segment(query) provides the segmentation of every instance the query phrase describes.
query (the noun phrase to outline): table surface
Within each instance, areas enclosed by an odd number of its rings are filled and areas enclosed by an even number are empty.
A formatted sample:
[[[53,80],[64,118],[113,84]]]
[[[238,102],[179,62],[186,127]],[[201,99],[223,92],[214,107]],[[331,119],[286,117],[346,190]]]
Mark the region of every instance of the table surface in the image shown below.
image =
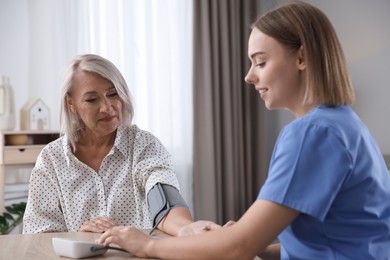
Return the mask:
[[[102,235],[98,233],[80,232],[67,232],[65,233],[52,233],[30,234],[23,234],[0,235],[0,243],[1,247],[0,252],[0,260],[10,259],[15,260],[24,259],[28,260],[63,259],[71,259],[69,258],[57,256],[52,245],[52,238],[55,237],[68,238],[78,240],[93,242]],[[125,252],[114,250],[108,250],[104,255],[96,256],[89,259],[141,259],[130,255],[130,254]]]
[[[0,260],[41,260],[70,259],[70,258],[58,256],[54,251],[52,244],[52,238],[56,237],[73,239],[77,240],[93,242],[102,235],[98,233],[80,232],[65,232],[61,233],[22,234],[0,235]],[[128,253],[116,250],[108,250],[105,254],[91,257],[85,259],[140,259],[142,258],[135,257]],[[161,238],[169,236],[156,229],[154,236]],[[262,260],[255,256],[254,260]],[[148,229],[143,232],[148,233]]]

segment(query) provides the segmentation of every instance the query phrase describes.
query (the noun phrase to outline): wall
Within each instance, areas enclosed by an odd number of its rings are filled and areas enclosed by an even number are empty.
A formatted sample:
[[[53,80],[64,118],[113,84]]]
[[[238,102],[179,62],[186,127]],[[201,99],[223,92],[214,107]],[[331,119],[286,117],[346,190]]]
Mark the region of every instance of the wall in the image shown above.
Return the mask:
[[[356,112],[366,124],[376,139],[383,154],[390,154],[390,124],[389,120],[390,106],[390,84],[388,78],[390,74],[390,68],[389,64],[390,56],[390,31],[388,28],[390,24],[390,1],[384,0],[371,1],[363,0],[345,0],[337,1],[307,0],[305,1],[318,7],[329,17],[337,32],[348,62],[351,76],[356,90],[357,100],[353,107]],[[277,112],[277,117],[276,121],[278,132],[287,123],[294,119],[287,111]],[[264,2],[264,11],[273,8],[276,4],[286,2],[284,1],[268,0]]]
[[[0,75],[4,75],[10,77],[10,82],[13,87],[15,98],[16,128],[20,127],[19,119],[20,117],[20,108],[28,101],[29,83],[29,41],[28,18],[28,0],[1,0],[0,5]]]
[[[351,74],[357,92],[357,101],[354,108],[368,126],[378,142],[383,153],[390,154],[390,123],[387,123],[390,111],[390,89],[387,77],[390,73],[390,67],[388,63],[390,59],[390,31],[387,27],[390,23],[390,1],[384,0],[377,0],[373,2],[365,0],[345,0],[337,1],[307,0],[305,1],[317,6],[325,12],[331,20],[339,36],[348,61]],[[29,25],[28,0],[0,0],[0,33],[1,37],[0,48],[0,74],[9,76],[15,92],[16,100],[17,128],[19,128],[19,110],[34,93],[40,90],[39,86],[32,86],[30,82],[31,76],[28,68],[29,60]],[[269,120],[276,118],[276,132],[293,118],[288,112],[270,112]],[[281,1],[273,0],[262,0],[263,9],[268,10]],[[58,118],[52,117],[53,121],[57,122]],[[50,103],[48,99],[43,102]]]

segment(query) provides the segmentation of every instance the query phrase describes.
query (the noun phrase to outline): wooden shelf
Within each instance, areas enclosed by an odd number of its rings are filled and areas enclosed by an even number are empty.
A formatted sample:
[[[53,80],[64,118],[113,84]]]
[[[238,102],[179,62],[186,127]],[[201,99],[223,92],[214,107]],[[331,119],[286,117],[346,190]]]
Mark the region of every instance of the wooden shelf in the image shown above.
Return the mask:
[[[59,137],[59,131],[26,131],[6,131],[0,132],[0,212],[4,212],[4,195],[5,175],[13,173],[7,173],[7,167],[24,167],[29,166],[33,167],[37,158],[37,157],[45,145]]]

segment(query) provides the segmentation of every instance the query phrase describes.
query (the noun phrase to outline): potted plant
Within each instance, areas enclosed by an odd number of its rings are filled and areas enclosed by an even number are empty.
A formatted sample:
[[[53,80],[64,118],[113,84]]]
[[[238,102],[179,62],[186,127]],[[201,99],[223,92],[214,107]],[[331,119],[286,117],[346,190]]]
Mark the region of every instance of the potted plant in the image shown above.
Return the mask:
[[[22,223],[25,210],[26,206],[26,202],[20,202],[22,203],[13,204],[4,208],[7,210],[1,214],[0,217],[0,235],[9,234],[18,224]]]

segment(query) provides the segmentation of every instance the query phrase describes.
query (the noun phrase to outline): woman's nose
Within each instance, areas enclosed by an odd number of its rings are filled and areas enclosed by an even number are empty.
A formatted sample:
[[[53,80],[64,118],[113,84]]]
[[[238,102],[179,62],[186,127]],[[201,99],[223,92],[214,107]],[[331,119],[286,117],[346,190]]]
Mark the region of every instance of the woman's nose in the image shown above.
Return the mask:
[[[112,107],[111,102],[108,98],[103,98],[102,101],[101,106],[100,108],[102,112],[108,112],[110,111]]]
[[[246,83],[247,82],[249,84],[254,84],[256,81],[256,76],[253,74],[252,70],[252,66],[247,73],[244,79]]]

